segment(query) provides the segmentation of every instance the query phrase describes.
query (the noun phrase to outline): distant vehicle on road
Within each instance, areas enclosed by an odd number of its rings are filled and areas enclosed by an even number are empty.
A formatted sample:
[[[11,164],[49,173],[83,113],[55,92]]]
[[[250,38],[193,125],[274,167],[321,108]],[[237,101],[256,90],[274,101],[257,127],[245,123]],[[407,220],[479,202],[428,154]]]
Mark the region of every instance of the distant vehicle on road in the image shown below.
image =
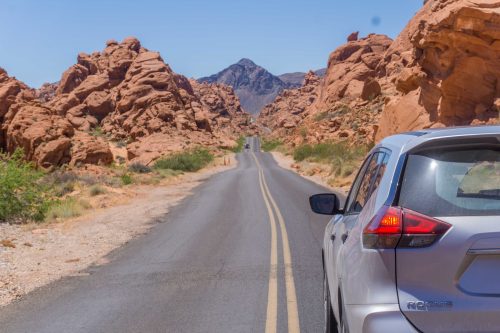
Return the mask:
[[[396,332],[500,332],[500,192],[500,126],[484,126],[419,131],[392,136],[385,139],[368,154],[343,205],[335,194],[320,194],[310,197],[311,208],[315,213],[334,215],[325,230],[323,245],[325,332]]]
[[[250,149],[250,144],[248,143],[247,142],[244,146],[245,149]]]

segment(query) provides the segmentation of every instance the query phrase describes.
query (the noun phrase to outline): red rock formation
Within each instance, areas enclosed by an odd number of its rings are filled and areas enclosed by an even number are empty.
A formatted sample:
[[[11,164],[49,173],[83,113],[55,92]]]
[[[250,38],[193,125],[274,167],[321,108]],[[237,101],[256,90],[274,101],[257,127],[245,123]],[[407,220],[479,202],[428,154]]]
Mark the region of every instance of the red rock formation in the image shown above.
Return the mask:
[[[376,69],[384,54],[391,44],[392,41],[388,36],[372,34],[367,37],[358,40],[349,42],[340,47],[331,54],[329,58],[327,71],[321,87],[318,105],[318,109],[327,109],[332,107],[335,103],[344,98],[352,100],[362,96],[363,91],[366,90],[365,85],[377,76]]]
[[[275,115],[270,118],[266,112],[260,120],[265,126],[275,129],[273,135],[292,143],[315,142],[330,140],[348,139],[352,143],[371,143],[391,134],[423,128],[459,125],[469,125],[497,123],[499,119],[500,95],[500,74],[499,49],[500,4],[487,0],[429,0],[394,41],[382,35],[373,35],[354,41],[350,41],[333,52],[330,56],[326,75],[319,88],[310,95],[317,101],[301,112],[301,118],[295,118],[287,104],[294,102],[294,92],[286,101],[282,95],[266,109]],[[291,121],[281,122],[277,119],[286,119]]]
[[[344,140],[348,139],[354,144],[372,142],[377,128],[374,124],[378,122],[383,103],[381,97],[382,87],[378,80],[377,67],[391,43],[391,39],[384,35],[371,34],[365,38],[349,42],[335,50],[330,56],[325,77],[321,80],[316,77],[312,84],[306,81],[304,86],[297,90],[289,90],[280,95],[274,102],[266,107],[262,112],[258,122],[275,131],[272,135],[295,145],[307,142],[315,143],[327,140]]]
[[[288,130],[295,128],[300,124],[302,120],[307,114],[306,110],[315,102],[318,96],[318,89],[320,82],[320,78],[313,72],[311,71],[306,74],[302,88],[286,90],[279,94],[275,101],[264,108],[259,117],[260,122],[266,124],[264,125],[272,130],[274,130],[282,128]]]
[[[349,42],[353,41],[357,41],[359,37],[359,31],[357,31],[352,33],[347,37],[347,41]]]
[[[137,159],[146,154],[145,160],[150,161],[166,153],[197,145],[225,146],[235,144],[234,140],[244,124],[245,119],[233,90],[221,85],[196,85],[197,91],[186,78],[173,72],[157,52],[152,52],[142,47],[137,39],[130,37],[121,43],[111,40],[103,51],[90,54],[80,53],[77,58],[77,63],[64,72],[58,85],[34,91],[18,81],[8,77],[4,70],[0,71],[0,118],[2,125],[0,144],[7,152],[23,146],[28,158],[45,167],[67,163],[76,164],[109,164],[113,159],[108,143],[108,139],[126,139],[132,142],[129,146],[129,157]],[[105,137],[97,137],[90,135],[98,126]]]
[[[50,101],[55,95],[58,85],[58,83],[44,83],[40,88],[35,90],[35,95],[36,99],[37,99],[43,103]]]
[[[464,0],[428,1],[395,42],[385,57],[386,72],[395,83],[400,95],[392,99],[384,110],[377,139],[397,132],[419,128],[486,123],[498,122],[498,112],[494,102],[500,98],[500,90],[498,82],[500,78],[499,48],[500,38],[498,31],[500,24],[500,4],[487,0],[468,1]]]

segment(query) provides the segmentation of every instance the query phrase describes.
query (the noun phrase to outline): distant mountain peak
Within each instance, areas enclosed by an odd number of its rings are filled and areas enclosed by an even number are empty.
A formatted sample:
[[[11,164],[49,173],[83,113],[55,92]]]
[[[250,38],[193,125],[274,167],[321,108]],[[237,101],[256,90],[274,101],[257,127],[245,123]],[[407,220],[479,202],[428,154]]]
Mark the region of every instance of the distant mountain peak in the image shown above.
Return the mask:
[[[278,77],[272,74],[248,58],[243,58],[235,64],[229,66],[216,74],[198,79],[199,82],[218,83],[222,83],[232,87],[237,95],[244,110],[250,114],[257,115],[265,105],[271,103],[282,90],[288,88],[287,84]]]
[[[255,115],[259,114],[262,108],[273,101],[280,92],[285,89],[296,88],[301,86],[304,79],[305,73],[293,73],[276,76],[247,58],[242,58],[236,63],[229,66],[216,74],[198,79],[199,82],[218,83],[222,83],[231,86],[240,100],[241,105],[246,112]]]
[[[247,67],[257,67],[257,65],[250,59],[246,58],[242,58],[235,64],[241,65]]]

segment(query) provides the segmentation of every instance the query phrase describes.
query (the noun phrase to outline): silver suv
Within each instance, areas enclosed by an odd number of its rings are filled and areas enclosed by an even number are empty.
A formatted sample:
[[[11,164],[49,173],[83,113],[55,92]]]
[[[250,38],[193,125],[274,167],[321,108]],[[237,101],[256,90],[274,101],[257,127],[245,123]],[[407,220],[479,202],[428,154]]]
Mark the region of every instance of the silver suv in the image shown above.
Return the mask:
[[[311,209],[317,214],[335,215],[326,227],[323,246],[325,317],[325,332],[384,332],[500,332],[500,125],[419,131],[392,136],[385,139],[371,151],[362,165],[343,206],[339,197],[332,193],[315,195],[310,198]]]

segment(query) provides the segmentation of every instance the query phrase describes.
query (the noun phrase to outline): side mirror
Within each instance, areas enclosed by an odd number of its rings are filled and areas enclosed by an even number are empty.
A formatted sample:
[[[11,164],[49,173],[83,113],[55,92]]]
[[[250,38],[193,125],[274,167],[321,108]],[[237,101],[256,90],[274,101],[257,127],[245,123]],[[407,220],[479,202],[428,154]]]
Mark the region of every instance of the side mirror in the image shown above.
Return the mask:
[[[310,206],[313,212],[324,215],[334,215],[343,213],[340,207],[340,203],[339,199],[336,194],[330,193],[320,194],[312,195],[309,199]]]

